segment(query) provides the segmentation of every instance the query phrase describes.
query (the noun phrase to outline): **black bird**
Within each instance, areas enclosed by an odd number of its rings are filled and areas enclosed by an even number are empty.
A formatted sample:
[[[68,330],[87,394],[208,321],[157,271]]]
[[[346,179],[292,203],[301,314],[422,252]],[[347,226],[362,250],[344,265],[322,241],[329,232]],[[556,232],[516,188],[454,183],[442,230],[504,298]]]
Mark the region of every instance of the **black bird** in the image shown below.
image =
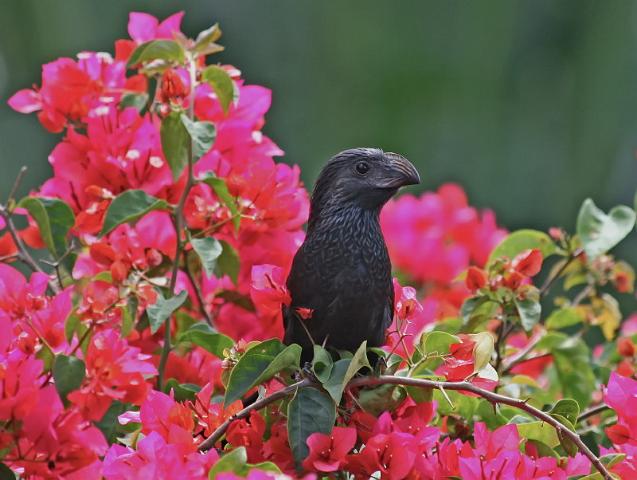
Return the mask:
[[[392,322],[394,297],[390,261],[379,221],[379,214],[385,203],[403,186],[420,183],[420,177],[414,166],[402,156],[373,148],[357,148],[344,151],[333,157],[322,169],[313,192],[307,234],[304,242],[295,255],[287,284],[292,300],[290,306],[283,307],[286,344],[297,343],[303,346],[303,361],[311,361],[313,348],[311,343],[324,344],[333,349],[353,351],[366,339],[368,346],[380,346],[384,344],[386,330]]]

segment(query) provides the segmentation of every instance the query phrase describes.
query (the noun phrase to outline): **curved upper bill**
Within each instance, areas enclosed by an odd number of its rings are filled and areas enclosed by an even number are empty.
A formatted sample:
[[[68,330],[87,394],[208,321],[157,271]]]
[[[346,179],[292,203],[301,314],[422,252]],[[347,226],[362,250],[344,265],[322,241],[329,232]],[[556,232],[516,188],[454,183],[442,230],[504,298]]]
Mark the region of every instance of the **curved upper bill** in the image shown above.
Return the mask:
[[[391,153],[385,153],[385,157],[388,161],[387,179],[383,181],[383,188],[399,188],[403,186],[419,184],[421,180],[418,172],[412,163],[401,155],[389,152]]]

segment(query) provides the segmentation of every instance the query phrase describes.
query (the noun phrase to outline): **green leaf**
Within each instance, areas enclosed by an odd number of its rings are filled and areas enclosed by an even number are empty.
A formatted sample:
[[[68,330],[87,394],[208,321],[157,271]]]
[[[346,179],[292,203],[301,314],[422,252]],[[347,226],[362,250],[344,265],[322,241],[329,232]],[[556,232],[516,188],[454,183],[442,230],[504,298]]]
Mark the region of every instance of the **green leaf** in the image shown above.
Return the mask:
[[[529,296],[522,300],[516,298],[515,303],[521,322],[522,327],[527,331],[530,331],[539,321],[541,317],[541,305],[539,301]]]
[[[80,322],[80,318],[76,313],[71,313],[66,319],[64,328],[65,336],[67,343],[71,343],[71,342]]]
[[[18,207],[26,209],[33,218],[38,226],[43,241],[49,251],[57,258],[61,257],[66,251],[66,239],[69,231],[75,222],[75,217],[71,208],[63,201],[56,199],[33,197],[26,197],[19,202]]]
[[[583,321],[583,319],[577,312],[576,308],[565,307],[553,311],[546,320],[546,327],[549,329],[559,329],[568,327],[574,325]]]
[[[205,322],[201,322],[190,326],[179,338],[179,342],[183,342],[186,341],[191,342],[205,349],[219,358],[223,359],[224,357],[223,351],[230,348],[234,345],[234,341],[229,337],[223,334],[217,332]]]
[[[137,315],[138,303],[138,299],[134,296],[129,297],[129,298],[126,306],[122,308],[122,325],[120,334],[122,338],[126,338],[133,328]]]
[[[358,371],[364,368],[371,368],[366,353],[366,340],[359,347],[351,359],[342,359],[334,363],[329,379],[322,385],[338,405],[339,404],[345,387]]]
[[[554,365],[565,397],[570,397],[576,400],[582,410],[590,403],[592,392],[596,390],[596,383],[594,374],[591,365],[590,351],[586,344],[579,338],[571,337],[567,337],[564,341],[560,343],[551,350],[554,360]]]
[[[176,42],[172,40],[153,40],[139,45],[133,52],[130,57],[127,65],[129,68],[142,63],[157,60],[163,60],[169,62],[183,63],[185,59],[184,49]]]
[[[205,272],[207,276],[213,276],[217,264],[217,260],[222,253],[223,249],[222,245],[217,239],[210,237],[204,238],[191,238],[190,243],[200,259]]]
[[[309,387],[300,389],[288,405],[287,415],[288,419],[288,440],[298,468],[308,455],[309,451],[306,441],[310,435],[317,432],[329,434],[332,430],[336,417],[336,404],[330,396],[314,388]]]
[[[488,263],[491,263],[501,257],[505,257],[512,259],[521,252],[531,249],[539,249],[545,259],[556,252],[556,246],[550,236],[543,232],[529,229],[523,229],[511,233],[504,238],[495,248],[489,256]]]
[[[245,465],[247,464],[247,453],[245,447],[241,446],[222,456],[213,466],[209,472],[209,479],[214,480],[219,473],[225,472],[240,473]]]
[[[240,260],[237,251],[228,242],[221,240],[220,242],[222,246],[222,254],[218,257],[215,271],[215,275],[220,278],[224,275],[228,275],[236,285],[240,269]]]
[[[171,169],[174,180],[178,179],[188,163],[191,152],[191,139],[189,134],[181,119],[181,114],[178,112],[172,112],[163,119],[161,123],[160,132],[161,142],[164,155]]]
[[[634,226],[636,216],[634,211],[630,208],[626,206],[616,206],[607,214],[598,208],[591,199],[586,199],[579,212],[577,220],[577,233],[583,245],[584,250],[589,259],[593,259],[598,256],[607,252],[615,246],[630,233]]]
[[[557,401],[550,411],[551,414],[559,415],[567,419],[572,425],[576,425],[580,412],[580,408],[578,403],[574,399],[566,398]]]
[[[232,221],[236,231],[239,229],[241,217],[240,219],[238,206],[236,198],[231,195],[226,184],[225,180],[217,177],[212,172],[208,172],[205,176],[201,177],[199,180],[207,184],[212,188],[219,199],[224,205],[226,205],[232,216]]]
[[[124,95],[120,101],[119,105],[121,109],[130,108],[134,108],[141,112],[147,104],[149,97],[147,93],[128,93]]]
[[[456,336],[443,331],[433,331],[421,337],[421,343],[423,346],[423,353],[428,354],[436,353],[437,354],[447,354],[451,345],[456,343],[460,343],[460,339]]]
[[[357,399],[357,403],[366,411],[377,417],[385,411],[393,411],[405,400],[407,393],[405,388],[395,385],[385,384],[374,388],[361,390]],[[415,395],[410,395],[415,401],[419,403],[423,401],[421,395],[425,395],[425,399],[431,400],[432,396],[432,389],[414,388]]]
[[[150,326],[150,330],[152,334],[156,333],[159,329],[173,313],[176,310],[184,303],[188,295],[187,291],[184,290],[172,297],[165,299],[159,291],[157,301],[154,305],[148,306],[146,310],[149,320]]]
[[[227,113],[229,107],[234,95],[234,87],[232,79],[224,69],[215,65],[209,65],[202,73],[202,78],[205,82],[209,83],[216,95],[221,105],[224,112]]]
[[[498,304],[485,296],[478,296],[474,297],[471,297],[465,300],[461,308],[460,314],[461,314],[465,331],[471,332],[484,330],[484,326],[488,320],[492,318],[495,310],[498,308]]]
[[[164,392],[169,394],[172,391],[174,395],[174,400],[182,402],[188,400],[195,401],[195,396],[202,388],[198,385],[189,383],[185,383],[181,384],[174,378],[170,378],[166,383],[164,387]]]
[[[205,30],[204,30],[198,34],[192,50],[197,53],[204,55],[208,55],[222,51],[224,47],[215,43],[221,36],[222,32],[217,23]]]
[[[277,339],[272,339],[257,344],[247,350],[231,371],[225,395],[224,402],[226,406],[239,399],[249,390],[270,378],[279,372],[290,367],[296,366],[300,363],[301,347],[295,344],[285,346]]]
[[[321,383],[325,383],[329,378],[333,368],[334,363],[331,356],[328,351],[318,344],[313,346],[314,353],[312,365],[312,371]]]
[[[128,410],[127,405],[119,401],[114,400],[99,422],[95,422],[95,424],[100,430],[109,444],[113,444],[117,439],[118,430],[120,425],[118,421],[119,416]]]
[[[169,206],[165,201],[146,194],[143,190],[128,190],[117,196],[111,203],[107,210],[102,230],[99,236],[103,236],[109,233],[118,226],[127,223],[134,222],[148,213],[155,210],[167,209]]]
[[[17,476],[7,465],[1,462],[0,463],[0,480],[16,480]]]
[[[192,147],[193,163],[198,161],[201,157],[209,151],[215,141],[216,135],[216,129],[214,123],[207,121],[192,121],[187,115],[182,113],[181,116],[181,120],[189,135],[192,143]]]
[[[61,354],[56,356],[53,366],[53,375],[55,386],[62,400],[66,402],[66,398],[67,394],[79,388],[84,380],[86,372],[84,361],[74,357]]]
[[[532,421],[534,422],[518,423],[517,425],[518,433],[525,439],[538,441],[546,445],[551,448],[554,448],[560,444],[560,440],[555,429],[547,423],[542,421]]]

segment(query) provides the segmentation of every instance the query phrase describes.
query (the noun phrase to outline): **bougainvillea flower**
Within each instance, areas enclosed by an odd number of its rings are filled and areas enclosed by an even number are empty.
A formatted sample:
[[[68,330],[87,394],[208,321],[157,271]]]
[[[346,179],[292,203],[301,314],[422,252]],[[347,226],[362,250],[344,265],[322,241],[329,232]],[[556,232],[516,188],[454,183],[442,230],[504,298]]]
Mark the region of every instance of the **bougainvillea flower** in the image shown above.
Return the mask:
[[[309,455],[303,462],[303,467],[308,470],[328,473],[338,471],[344,463],[346,456],[355,445],[357,436],[355,428],[334,427],[331,434],[327,435],[322,433],[314,433],[308,437],[307,442],[309,449]]]

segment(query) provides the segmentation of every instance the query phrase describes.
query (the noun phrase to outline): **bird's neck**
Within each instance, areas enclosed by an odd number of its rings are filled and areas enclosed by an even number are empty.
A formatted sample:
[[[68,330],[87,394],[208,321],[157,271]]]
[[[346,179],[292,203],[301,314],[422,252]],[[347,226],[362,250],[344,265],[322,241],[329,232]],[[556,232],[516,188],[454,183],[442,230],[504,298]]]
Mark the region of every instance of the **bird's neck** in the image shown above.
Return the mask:
[[[382,235],[380,227],[379,215],[381,207],[374,209],[363,208],[355,204],[341,205],[328,205],[322,207],[320,210],[313,208],[309,219],[308,228],[308,235],[316,231],[331,230],[335,235],[339,232],[346,232],[352,234],[358,231],[370,233],[374,232]]]

